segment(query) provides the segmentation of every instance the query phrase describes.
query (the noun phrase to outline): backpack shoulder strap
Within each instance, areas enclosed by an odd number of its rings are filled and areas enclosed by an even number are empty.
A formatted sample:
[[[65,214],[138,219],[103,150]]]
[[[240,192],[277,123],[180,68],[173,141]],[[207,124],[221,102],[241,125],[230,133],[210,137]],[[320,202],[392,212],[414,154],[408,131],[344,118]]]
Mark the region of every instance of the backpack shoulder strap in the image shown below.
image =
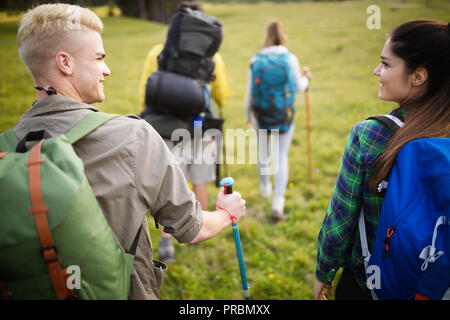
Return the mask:
[[[255,58],[255,60],[260,59],[264,59],[268,58],[268,55],[260,52],[259,52],[254,56]]]
[[[382,123],[387,126],[390,130],[390,131],[394,133],[395,132],[404,125],[404,123],[401,119],[396,116],[391,114],[386,114],[388,115],[373,116],[368,118],[368,120],[371,119],[376,120]]]
[[[70,143],[72,144],[76,142],[97,128],[113,118],[118,117],[119,115],[103,113],[104,112],[93,112],[84,118],[79,122],[68,132],[65,135]],[[12,129],[7,130],[7,131],[0,135],[0,151],[5,152],[15,152],[19,141],[14,134]]]
[[[73,144],[87,135],[108,121],[114,118],[119,116],[119,115],[100,112],[93,112],[85,117],[79,122],[69,131],[65,135],[70,143]]]
[[[366,231],[365,222],[364,212],[362,208],[359,215],[358,224],[362,254],[364,263],[364,267],[367,275],[368,264],[371,254],[369,250]],[[387,126],[392,133],[394,133],[405,124],[403,120],[399,115],[398,118],[395,110],[392,114],[382,115],[378,116],[374,116],[367,118],[367,120],[371,119],[376,120]],[[372,300],[379,300],[376,294],[372,288],[369,288],[372,296]],[[387,187],[387,183],[385,181],[384,187]]]
[[[368,246],[366,231],[365,224],[364,212],[362,208],[361,207],[360,216],[359,214],[358,224],[360,237],[360,241],[363,259],[364,263],[364,267],[366,275],[369,270],[368,269],[368,265],[371,254],[370,253]],[[369,282],[368,285],[368,289],[370,290],[371,294],[373,300],[379,300],[373,288],[369,287]]]
[[[365,221],[364,212],[362,208],[361,209],[358,221],[359,230],[361,247],[363,259],[364,259],[364,267],[367,272],[368,262],[371,255],[368,246],[366,231],[365,225]]]
[[[390,129],[392,133],[394,133],[400,128],[404,125],[404,120],[405,122],[403,111],[399,108],[398,108],[394,110],[389,114],[377,116],[374,116],[367,118],[367,120],[372,119],[379,121]]]

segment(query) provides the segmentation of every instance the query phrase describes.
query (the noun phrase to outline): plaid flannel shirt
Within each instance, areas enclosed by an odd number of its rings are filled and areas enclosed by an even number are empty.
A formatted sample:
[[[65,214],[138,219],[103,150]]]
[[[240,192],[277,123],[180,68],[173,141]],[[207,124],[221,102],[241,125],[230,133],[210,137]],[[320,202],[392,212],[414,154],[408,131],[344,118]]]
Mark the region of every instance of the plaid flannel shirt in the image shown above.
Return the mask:
[[[320,282],[331,283],[340,267],[350,268],[354,273],[361,287],[365,287],[366,278],[360,242],[358,226],[358,219],[362,206],[364,210],[368,245],[371,251],[376,237],[376,232],[383,199],[382,195],[372,193],[369,189],[368,182],[375,169],[375,160],[384,150],[392,134],[388,128],[376,120],[366,120],[356,124],[351,130],[348,137],[333,194],[319,233],[317,250],[316,277]]]

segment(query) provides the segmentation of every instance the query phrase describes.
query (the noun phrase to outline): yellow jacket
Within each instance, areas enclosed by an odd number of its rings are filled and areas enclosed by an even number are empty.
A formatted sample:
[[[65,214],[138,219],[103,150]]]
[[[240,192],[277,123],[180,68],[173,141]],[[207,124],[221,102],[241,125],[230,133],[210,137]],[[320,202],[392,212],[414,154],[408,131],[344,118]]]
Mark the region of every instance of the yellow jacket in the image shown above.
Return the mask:
[[[217,105],[221,107],[225,104],[226,99],[231,95],[231,92],[228,79],[224,62],[219,53],[214,54],[215,67],[214,71],[217,79],[210,83],[211,89],[211,95]],[[157,58],[160,53],[163,49],[163,44],[158,44],[151,49],[147,55],[142,72],[139,90],[139,100],[140,110],[144,110],[145,106],[145,93],[147,80],[150,75],[158,69]]]

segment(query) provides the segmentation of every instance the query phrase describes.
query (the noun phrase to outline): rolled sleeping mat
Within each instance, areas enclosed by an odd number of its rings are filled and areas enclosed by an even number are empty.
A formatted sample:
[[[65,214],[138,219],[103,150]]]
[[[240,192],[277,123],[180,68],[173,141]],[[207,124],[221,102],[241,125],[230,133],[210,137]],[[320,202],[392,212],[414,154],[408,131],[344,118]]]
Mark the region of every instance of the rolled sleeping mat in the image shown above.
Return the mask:
[[[170,72],[160,71],[156,71],[149,76],[146,86],[146,105],[154,108],[161,113],[168,113],[178,115],[191,115],[198,114],[205,111],[209,102],[209,98],[206,93],[208,89],[206,84],[199,80]]]

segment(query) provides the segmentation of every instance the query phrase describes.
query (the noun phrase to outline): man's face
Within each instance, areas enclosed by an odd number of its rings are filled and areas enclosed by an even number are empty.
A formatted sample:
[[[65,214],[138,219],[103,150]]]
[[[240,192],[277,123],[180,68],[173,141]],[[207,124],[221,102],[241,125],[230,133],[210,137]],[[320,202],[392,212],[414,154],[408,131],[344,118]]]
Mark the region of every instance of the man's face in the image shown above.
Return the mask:
[[[103,102],[105,99],[103,84],[105,77],[110,75],[111,72],[105,63],[105,53],[101,36],[98,32],[91,30],[79,34],[76,39],[76,51],[74,55],[74,60],[72,82],[73,87],[81,98],[81,101],[85,103],[90,104],[97,102]]]

